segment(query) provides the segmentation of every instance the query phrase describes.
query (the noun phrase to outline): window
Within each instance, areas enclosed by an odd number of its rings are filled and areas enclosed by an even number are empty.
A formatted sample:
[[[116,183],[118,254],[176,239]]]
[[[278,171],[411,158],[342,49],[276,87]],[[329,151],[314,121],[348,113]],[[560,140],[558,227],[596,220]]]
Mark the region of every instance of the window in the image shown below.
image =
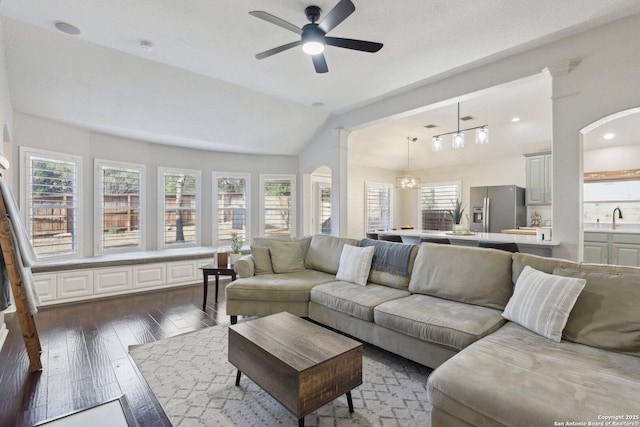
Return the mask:
[[[312,199],[311,203],[312,221],[312,229],[314,234],[331,234],[331,177],[316,175],[311,175],[312,187]]]
[[[295,235],[295,214],[296,196],[295,187],[296,179],[295,175],[260,175],[261,191],[261,210],[261,235],[269,237],[291,237]]]
[[[419,218],[421,218],[421,228],[427,230],[453,230],[453,220],[448,211],[454,208],[455,201],[460,199],[460,182],[441,182],[421,185],[420,190],[419,211]]]
[[[25,218],[25,224],[33,247],[38,258],[66,256],[72,256],[81,254],[78,232],[81,228],[81,208],[82,204],[80,198],[82,194],[82,161],[80,157],[21,147],[20,153],[24,167],[21,174],[21,185]]]
[[[213,210],[214,216],[213,227],[214,236],[213,241],[219,243],[231,241],[231,233],[236,232],[241,239],[245,240],[249,240],[251,234],[249,229],[250,221],[250,174],[217,172],[213,172],[213,179],[214,206]]]
[[[158,168],[158,199],[161,203],[158,222],[160,227],[159,240],[159,247],[194,245],[200,245],[200,188],[201,176],[200,171],[165,168]]]
[[[392,184],[387,184],[373,183],[365,182],[366,225],[366,231],[371,232],[377,230],[387,230],[392,228]]]
[[[109,252],[138,250],[144,248],[144,188],[145,166],[133,164],[96,160],[96,175],[95,179],[96,187],[95,195],[96,199],[95,222],[97,252]]]

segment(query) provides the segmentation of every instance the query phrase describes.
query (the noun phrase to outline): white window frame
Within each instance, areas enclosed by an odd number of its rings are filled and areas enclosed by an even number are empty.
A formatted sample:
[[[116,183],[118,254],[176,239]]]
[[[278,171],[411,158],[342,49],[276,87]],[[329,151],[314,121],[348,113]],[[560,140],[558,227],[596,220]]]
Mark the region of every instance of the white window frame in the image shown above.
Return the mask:
[[[296,183],[296,174],[260,174],[260,221],[259,228],[260,236],[265,236],[265,230],[265,184],[267,180],[291,180],[291,210],[290,215],[291,221],[290,225],[291,233],[291,237],[297,237],[297,225],[296,208],[297,204]]]
[[[370,231],[374,231],[379,228],[369,230],[369,218],[368,209],[369,211],[368,201],[369,191],[370,187],[387,188],[389,189],[389,224],[388,228],[390,229],[393,228],[393,223],[394,217],[393,213],[394,207],[394,184],[365,181],[364,204],[364,227],[365,233]]]
[[[27,192],[30,181],[28,173],[31,169],[29,162],[29,157],[33,156],[51,159],[52,161],[73,162],[76,166],[76,182],[75,189],[76,209],[75,229],[76,227],[75,246],[75,250],[61,252],[49,254],[36,255],[38,259],[66,259],[77,258],[83,256],[83,240],[81,237],[83,231],[83,170],[82,157],[69,154],[20,146],[19,150],[21,170],[20,171],[20,201],[22,217],[29,234],[31,229],[31,219],[28,214],[31,197]]]
[[[114,161],[102,159],[94,159],[94,250],[96,255],[142,251],[146,249],[146,165],[140,164]],[[138,245],[119,248],[104,248],[102,244],[103,207],[102,192],[102,167],[111,167],[124,169],[137,170],[140,175],[140,188],[139,197],[140,201],[139,224],[139,230],[140,236]]]
[[[167,167],[158,167],[158,184],[157,205],[158,214],[157,223],[158,227],[157,238],[157,243],[158,249],[186,247],[201,246],[201,219],[202,215],[201,208],[201,170],[184,169]],[[195,176],[195,242],[173,243],[166,243],[164,234],[165,230],[165,224],[164,224],[166,212],[165,199],[165,174],[188,175]]]
[[[457,187],[457,199],[462,200],[461,193],[462,195],[462,181],[458,180],[459,181],[444,181],[424,183],[421,184],[417,193],[417,221],[418,223],[417,228],[421,228],[422,222],[422,214],[421,203],[422,193],[423,189],[428,187],[449,186],[453,185]],[[450,208],[453,209],[453,206]]]
[[[245,204],[246,208],[245,228],[246,240],[252,242],[251,225],[251,173],[246,173],[232,172],[214,171],[212,174],[212,186],[213,190],[212,205],[212,216],[213,220],[212,233],[212,241],[214,246],[218,245],[229,244],[229,240],[220,240],[219,237],[218,212],[218,179],[223,178],[244,179],[246,184]]]

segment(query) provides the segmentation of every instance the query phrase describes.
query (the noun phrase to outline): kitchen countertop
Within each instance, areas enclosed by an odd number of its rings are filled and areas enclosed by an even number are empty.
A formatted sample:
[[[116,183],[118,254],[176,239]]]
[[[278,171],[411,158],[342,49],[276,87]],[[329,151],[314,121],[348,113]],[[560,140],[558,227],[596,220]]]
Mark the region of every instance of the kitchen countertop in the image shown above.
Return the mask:
[[[598,227],[590,228],[584,228],[584,232],[595,233],[607,233],[628,234],[640,234],[640,228],[628,228],[620,227],[622,228],[611,229],[610,225]]]
[[[557,241],[538,241],[536,236],[528,235],[493,233],[475,233],[467,235],[463,234],[454,234],[448,232],[433,230],[417,230],[398,230],[378,231],[377,234],[398,235],[411,239],[412,238],[428,237],[447,238],[454,240],[479,241],[504,242],[514,243],[526,245],[548,247],[553,247],[561,244]]]

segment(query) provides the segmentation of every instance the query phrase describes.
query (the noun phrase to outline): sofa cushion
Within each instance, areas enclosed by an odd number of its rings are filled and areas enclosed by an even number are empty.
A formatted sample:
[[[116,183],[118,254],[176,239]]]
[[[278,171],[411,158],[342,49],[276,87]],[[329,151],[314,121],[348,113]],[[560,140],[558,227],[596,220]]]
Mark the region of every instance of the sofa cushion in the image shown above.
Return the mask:
[[[304,250],[303,243],[293,241],[289,242],[273,242],[270,250],[273,273],[288,273],[297,272],[305,270],[304,257]]]
[[[283,274],[267,274],[239,279],[229,284],[226,288],[226,293],[227,299],[244,300],[273,301],[309,301],[309,290],[319,284],[335,281],[335,276],[333,275],[311,270],[304,270],[306,271]]]
[[[511,253],[494,249],[427,243],[422,243],[418,252],[409,284],[409,290],[413,293],[417,293],[503,310],[513,291],[513,285],[511,281]]]
[[[566,326],[563,332],[563,338],[575,342],[609,350],[640,356],[640,310],[638,306],[640,299],[640,268],[622,273],[578,270],[565,268],[556,268],[553,273],[563,276],[586,279],[585,287],[579,296],[571,312]],[[605,271],[610,266],[602,266]]]
[[[270,247],[257,246],[251,245],[251,255],[254,265],[254,274],[257,275],[266,274],[270,274],[274,273],[272,266],[270,251]]]
[[[311,301],[357,318],[369,321],[373,321],[374,315],[374,308],[378,305],[388,301],[408,296],[411,294],[407,291],[374,284],[369,284],[364,287],[352,283],[341,281],[336,281],[316,286],[311,290],[310,297]]]
[[[442,299],[425,295],[414,294],[405,298],[398,299],[378,305],[374,311],[374,320],[376,324],[410,336],[442,345],[455,350],[460,350],[502,326],[505,322],[499,310]]]
[[[337,280],[351,282],[362,286],[366,285],[370,270],[373,257],[374,249],[373,247],[358,247],[350,245],[344,245],[340,260],[339,269],[335,276]]]
[[[451,414],[471,425],[480,426],[511,426],[528,427],[553,426],[568,420],[576,422],[603,421],[597,417],[609,414],[637,414],[640,397],[640,363],[637,357],[611,352],[566,341],[558,343],[539,336],[512,322],[508,322],[505,326],[469,346],[444,363],[429,376],[427,384],[428,399],[434,407]]]
[[[358,241],[354,239],[343,238],[327,235],[314,235],[311,239],[305,262],[307,268],[332,274],[336,274],[339,268],[339,264],[343,246],[347,244],[354,246],[358,246]]]
[[[503,313],[504,317],[521,325],[528,329],[554,341],[560,342],[563,330],[566,324],[569,314],[585,284],[586,280],[577,278],[563,277],[538,271],[528,266],[525,266],[517,281],[514,292]]]
[[[551,274],[552,274],[554,269],[559,267],[564,268],[572,268],[579,269],[580,265],[579,263],[562,259],[546,257],[517,252],[512,255],[513,262],[512,265],[512,282],[516,284],[518,278],[525,266],[529,266],[536,270]]]

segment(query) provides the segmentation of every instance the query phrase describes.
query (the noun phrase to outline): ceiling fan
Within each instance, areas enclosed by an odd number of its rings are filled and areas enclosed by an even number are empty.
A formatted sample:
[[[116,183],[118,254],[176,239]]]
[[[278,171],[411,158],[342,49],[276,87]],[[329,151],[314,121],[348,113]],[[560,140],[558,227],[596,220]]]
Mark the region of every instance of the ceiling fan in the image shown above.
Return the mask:
[[[304,52],[311,55],[314,66],[317,73],[325,73],[329,71],[323,52],[326,45],[373,53],[379,51],[384,44],[374,42],[359,40],[331,37],[325,36],[355,11],[355,5],[349,0],[341,0],[331,11],[329,11],[320,23],[315,23],[320,19],[321,9],[316,6],[310,6],[305,9],[305,14],[310,23],[300,28],[275,16],[263,11],[250,11],[251,15],[293,32],[301,36],[300,40],[289,43],[255,55],[257,59],[262,59],[301,45]]]

